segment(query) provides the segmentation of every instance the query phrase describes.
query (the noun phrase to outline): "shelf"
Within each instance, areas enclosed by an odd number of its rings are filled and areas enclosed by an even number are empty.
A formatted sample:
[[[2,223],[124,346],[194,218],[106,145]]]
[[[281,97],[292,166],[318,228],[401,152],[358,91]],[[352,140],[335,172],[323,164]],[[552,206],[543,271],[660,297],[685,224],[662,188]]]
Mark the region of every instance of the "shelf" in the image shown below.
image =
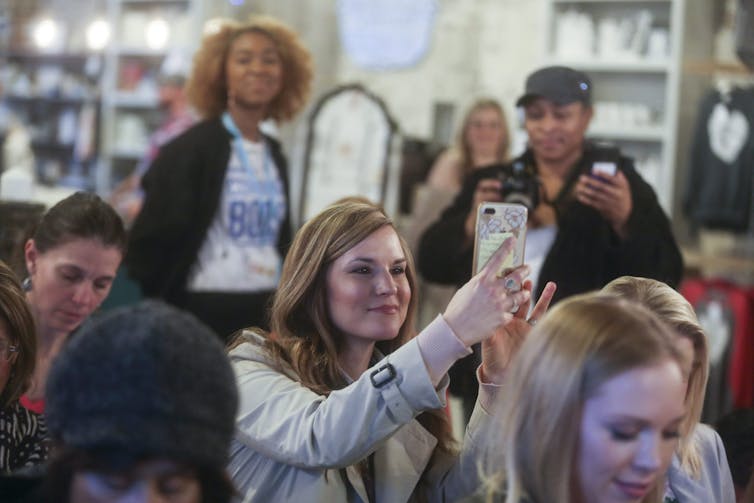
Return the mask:
[[[593,122],[587,133],[588,137],[613,142],[635,159],[639,168],[641,164],[648,168],[643,174],[656,193],[662,207],[671,218],[676,209],[677,192],[676,165],[685,161],[689,146],[685,143],[687,123],[697,112],[695,106],[706,88],[703,79],[682,71],[684,60],[704,60],[714,37],[710,25],[696,14],[709,5],[711,0],[545,0],[546,28],[544,34],[544,59],[548,64],[568,66],[588,73],[594,84],[593,97],[596,103],[628,104],[626,111],[631,118],[630,105],[637,105],[637,111],[648,109],[647,126],[639,126],[632,120],[622,120],[623,114],[610,115],[608,108],[602,122]],[[623,26],[625,33],[630,29],[637,30],[641,23],[647,22],[642,11],[649,12],[649,38],[657,38],[650,52],[648,40],[606,40],[603,53],[599,53],[588,43],[600,41],[599,30],[611,26],[604,21],[611,21]],[[592,34],[584,33],[583,41],[579,36],[580,21],[592,23]],[[566,36],[574,36],[572,46],[557,44]],[[561,16],[570,12],[575,14],[570,24]],[[628,51],[633,47],[643,47],[644,51]]]
[[[154,58],[161,58],[165,56],[166,52],[164,49],[151,49],[147,47],[125,46],[116,49],[116,52],[119,57],[131,57]]]
[[[101,53],[77,53],[55,52],[35,52],[31,50],[18,50],[4,51],[0,50],[0,58],[9,59],[21,59],[30,60],[36,62],[59,64],[63,62],[83,62],[92,57],[101,57]]]
[[[623,128],[597,127],[590,127],[587,133],[589,137],[630,141],[662,142],[664,140],[665,132],[664,128],[660,126],[649,126],[640,128],[636,127]]]
[[[64,144],[52,141],[46,140],[32,140],[31,145],[33,149],[44,150],[64,151],[65,152],[72,151],[74,147],[74,143]]]
[[[114,106],[121,108],[155,109],[158,105],[158,97],[147,97],[131,94],[133,93],[119,92],[113,96],[112,102]]]
[[[162,5],[169,6],[171,5],[184,6],[190,3],[191,0],[121,0],[121,5],[126,6],[147,6]]]
[[[140,161],[144,157],[147,150],[146,146],[142,149],[133,149],[115,148],[110,154],[111,157],[114,158],[133,161]]]
[[[590,60],[559,59],[555,54],[550,62],[553,64],[567,66],[584,71],[600,72],[631,73],[664,74],[669,71],[669,62],[649,60],[645,61],[640,60],[630,61],[617,61],[601,60],[597,58]]]
[[[737,274],[751,274],[754,269],[754,256],[737,255],[731,254],[725,255],[717,254],[713,255],[704,253],[698,249],[688,248],[682,248],[685,269],[716,270],[722,270]]]
[[[118,181],[131,173],[134,168],[146,155],[149,149],[148,135],[159,123],[165,111],[160,108],[158,76],[166,57],[178,51],[187,55],[192,54],[201,42],[201,32],[204,15],[204,6],[213,3],[196,0],[102,0],[109,5],[109,19],[114,27],[114,40],[107,50],[102,95],[101,163],[96,174],[96,189],[101,192],[110,192]],[[151,49],[139,32],[149,20],[159,16],[170,24],[170,35],[165,47]],[[129,139],[124,134],[134,136]]]
[[[618,4],[627,4],[631,5],[642,4],[668,4],[672,2],[672,0],[552,0],[553,3],[558,4],[597,4],[595,3],[603,4],[607,3]]]
[[[94,98],[55,97],[33,96],[6,95],[5,99],[10,102],[14,102],[30,104],[39,104],[65,106],[81,106],[85,104],[97,104],[100,99]]]

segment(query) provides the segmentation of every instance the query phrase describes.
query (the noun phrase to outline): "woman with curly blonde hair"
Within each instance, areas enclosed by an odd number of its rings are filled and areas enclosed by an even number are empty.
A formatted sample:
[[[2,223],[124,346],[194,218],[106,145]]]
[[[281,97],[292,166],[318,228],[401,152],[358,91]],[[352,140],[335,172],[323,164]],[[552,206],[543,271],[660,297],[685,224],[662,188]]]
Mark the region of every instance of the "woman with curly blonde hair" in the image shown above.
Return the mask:
[[[225,21],[205,37],[194,59],[193,70],[187,85],[188,99],[204,120],[163,147],[142,181],[146,196],[143,209],[133,226],[127,263],[129,270],[147,296],[158,297],[192,312],[224,337],[244,326],[266,325],[266,305],[277,285],[283,255],[291,236],[289,213],[287,164],[278,142],[261,131],[260,124],[267,119],[282,121],[291,119],[302,109],[308,96],[312,75],[310,55],[290,29],[269,17],[253,17],[247,22]]]
[[[187,86],[187,93],[192,104],[202,116],[208,118],[220,116],[228,107],[230,93],[226,65],[230,49],[234,41],[244,34],[255,33],[266,35],[272,40],[282,67],[283,78],[280,83],[280,90],[266,107],[267,117],[279,121],[292,119],[305,104],[309,93],[312,74],[309,52],[300,43],[296,35],[285,26],[268,17],[259,16],[246,23],[242,23],[230,20],[223,22],[215,32],[206,37],[201,47],[194,58],[194,68]]]

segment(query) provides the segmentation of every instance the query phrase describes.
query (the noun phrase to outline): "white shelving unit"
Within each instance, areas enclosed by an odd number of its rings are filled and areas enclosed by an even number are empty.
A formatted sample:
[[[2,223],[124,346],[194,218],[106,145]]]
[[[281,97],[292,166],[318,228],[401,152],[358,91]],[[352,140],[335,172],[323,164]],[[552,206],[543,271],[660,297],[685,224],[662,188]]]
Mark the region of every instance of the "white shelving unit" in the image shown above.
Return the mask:
[[[103,84],[102,159],[96,182],[98,192],[108,194],[116,184],[131,173],[139,161],[147,153],[149,135],[158,125],[163,116],[159,108],[157,78],[164,59],[172,54],[178,53],[189,62],[200,41],[203,0],[108,0],[108,16],[113,26],[113,40],[106,53],[107,64]],[[157,48],[148,46],[147,33],[150,25],[156,18],[165,21],[165,43]]]
[[[685,42],[684,31],[687,27],[687,10],[697,8],[710,0],[547,0],[546,58],[549,64],[561,64],[586,72],[593,81],[593,97],[595,116],[587,136],[591,138],[612,142],[635,159],[638,171],[654,188],[663,207],[670,215],[673,211],[676,172],[678,168],[678,146],[683,62],[691,40]]]

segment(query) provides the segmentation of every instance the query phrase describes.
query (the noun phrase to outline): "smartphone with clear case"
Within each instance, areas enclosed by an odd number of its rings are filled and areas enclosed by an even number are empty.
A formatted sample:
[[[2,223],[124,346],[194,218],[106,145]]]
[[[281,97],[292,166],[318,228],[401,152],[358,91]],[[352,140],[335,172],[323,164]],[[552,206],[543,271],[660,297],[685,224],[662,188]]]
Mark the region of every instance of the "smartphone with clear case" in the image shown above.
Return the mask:
[[[504,276],[510,270],[524,264],[525,241],[527,226],[528,212],[526,207],[519,204],[496,202],[484,202],[478,207],[476,222],[473,261],[473,273],[475,274],[481,270],[495,252],[510,235],[516,237],[516,243],[512,254],[510,254],[497,272],[497,276]]]

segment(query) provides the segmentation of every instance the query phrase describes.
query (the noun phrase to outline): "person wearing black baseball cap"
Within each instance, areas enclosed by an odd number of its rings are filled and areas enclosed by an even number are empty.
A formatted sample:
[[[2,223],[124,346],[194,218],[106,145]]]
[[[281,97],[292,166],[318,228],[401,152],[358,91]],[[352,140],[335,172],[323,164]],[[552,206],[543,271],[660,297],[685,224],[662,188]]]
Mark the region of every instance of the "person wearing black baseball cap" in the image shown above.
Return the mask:
[[[566,105],[578,102],[591,107],[591,91],[592,85],[588,76],[581,72],[562,66],[551,66],[539,70],[533,73],[527,78],[525,94],[520,97],[515,104],[519,107],[525,106],[539,98],[544,98],[558,105]]]
[[[471,275],[476,209],[482,201],[526,200],[529,204],[526,261],[532,270],[531,277],[535,299],[550,281],[558,284],[553,302],[572,295],[600,288],[616,277],[629,275],[653,278],[677,286],[682,275],[682,258],[667,217],[658,202],[655,192],[636,171],[633,160],[614,147],[588,141],[585,136],[593,114],[592,104],[593,86],[590,78],[581,71],[562,66],[549,66],[533,71],[526,80],[524,92],[515,103],[522,108],[528,141],[526,151],[510,163],[481,168],[467,177],[460,193],[439,219],[426,230],[420,239],[417,261],[418,268],[425,279],[438,283],[463,285]],[[473,404],[476,386],[471,386],[463,401]],[[476,370],[476,361],[459,362],[468,366],[470,376]]]

